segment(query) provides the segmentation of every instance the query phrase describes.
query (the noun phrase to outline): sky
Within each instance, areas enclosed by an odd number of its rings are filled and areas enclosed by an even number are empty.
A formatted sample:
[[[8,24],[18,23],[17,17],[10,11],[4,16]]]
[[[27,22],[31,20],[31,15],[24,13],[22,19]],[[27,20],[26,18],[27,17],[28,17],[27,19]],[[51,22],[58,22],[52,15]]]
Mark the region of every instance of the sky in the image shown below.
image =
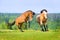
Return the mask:
[[[41,13],[39,12],[43,9],[47,9],[48,11],[48,13],[60,13],[60,0],[0,0],[0,12],[3,13],[22,13],[26,11],[27,10],[31,10],[37,13]]]

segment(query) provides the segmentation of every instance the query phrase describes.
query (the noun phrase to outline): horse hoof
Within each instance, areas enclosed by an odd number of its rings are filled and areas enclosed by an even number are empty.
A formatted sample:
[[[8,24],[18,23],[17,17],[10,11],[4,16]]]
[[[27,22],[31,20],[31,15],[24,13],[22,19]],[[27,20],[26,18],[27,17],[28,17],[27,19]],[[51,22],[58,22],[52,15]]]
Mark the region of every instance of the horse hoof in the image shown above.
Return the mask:
[[[43,32],[44,32],[44,30],[40,30]]]
[[[48,31],[50,30],[45,30]]]
[[[48,31],[50,30],[45,30]]]
[[[23,32],[25,31],[20,31]]]

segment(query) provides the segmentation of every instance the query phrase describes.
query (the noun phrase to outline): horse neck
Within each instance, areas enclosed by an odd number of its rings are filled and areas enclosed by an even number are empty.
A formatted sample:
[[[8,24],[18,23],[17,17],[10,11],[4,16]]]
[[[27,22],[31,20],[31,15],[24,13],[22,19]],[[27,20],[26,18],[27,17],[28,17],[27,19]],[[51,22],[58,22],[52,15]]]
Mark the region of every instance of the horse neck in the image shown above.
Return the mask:
[[[41,15],[43,18],[47,19],[47,15],[43,13]]]
[[[28,13],[27,13],[24,15],[26,19],[29,17]]]
[[[47,14],[44,14],[44,18],[47,19]]]
[[[25,15],[26,19],[29,19],[30,16],[31,18],[30,14],[31,16],[31,12],[27,12]]]

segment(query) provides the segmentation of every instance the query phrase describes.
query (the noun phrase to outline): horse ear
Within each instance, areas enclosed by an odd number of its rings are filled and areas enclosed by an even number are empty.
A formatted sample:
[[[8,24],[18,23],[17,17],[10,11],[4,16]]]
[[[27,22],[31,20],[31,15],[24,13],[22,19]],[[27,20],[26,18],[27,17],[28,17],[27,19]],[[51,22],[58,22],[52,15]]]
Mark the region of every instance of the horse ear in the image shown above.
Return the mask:
[[[47,11],[48,10],[44,9],[40,11],[42,12],[41,13],[44,11],[47,12]]]

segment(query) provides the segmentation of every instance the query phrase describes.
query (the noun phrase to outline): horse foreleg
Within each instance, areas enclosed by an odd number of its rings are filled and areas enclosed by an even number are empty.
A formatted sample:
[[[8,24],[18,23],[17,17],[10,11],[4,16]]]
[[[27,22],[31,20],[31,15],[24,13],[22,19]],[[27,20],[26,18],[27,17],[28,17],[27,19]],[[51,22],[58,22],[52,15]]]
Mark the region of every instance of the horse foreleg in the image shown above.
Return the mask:
[[[28,25],[27,27],[27,22],[25,22],[25,29],[27,29]]]
[[[48,31],[48,25],[46,25],[46,31]]]
[[[44,31],[44,29],[43,25],[40,25],[41,31]]]
[[[29,29],[30,27],[30,21],[28,22],[29,24]]]
[[[44,26],[45,31],[48,31],[48,27],[46,23]]]
[[[43,23],[44,31],[46,31],[46,25],[44,24]]]
[[[40,24],[41,31],[44,31],[43,23],[41,21]]]

